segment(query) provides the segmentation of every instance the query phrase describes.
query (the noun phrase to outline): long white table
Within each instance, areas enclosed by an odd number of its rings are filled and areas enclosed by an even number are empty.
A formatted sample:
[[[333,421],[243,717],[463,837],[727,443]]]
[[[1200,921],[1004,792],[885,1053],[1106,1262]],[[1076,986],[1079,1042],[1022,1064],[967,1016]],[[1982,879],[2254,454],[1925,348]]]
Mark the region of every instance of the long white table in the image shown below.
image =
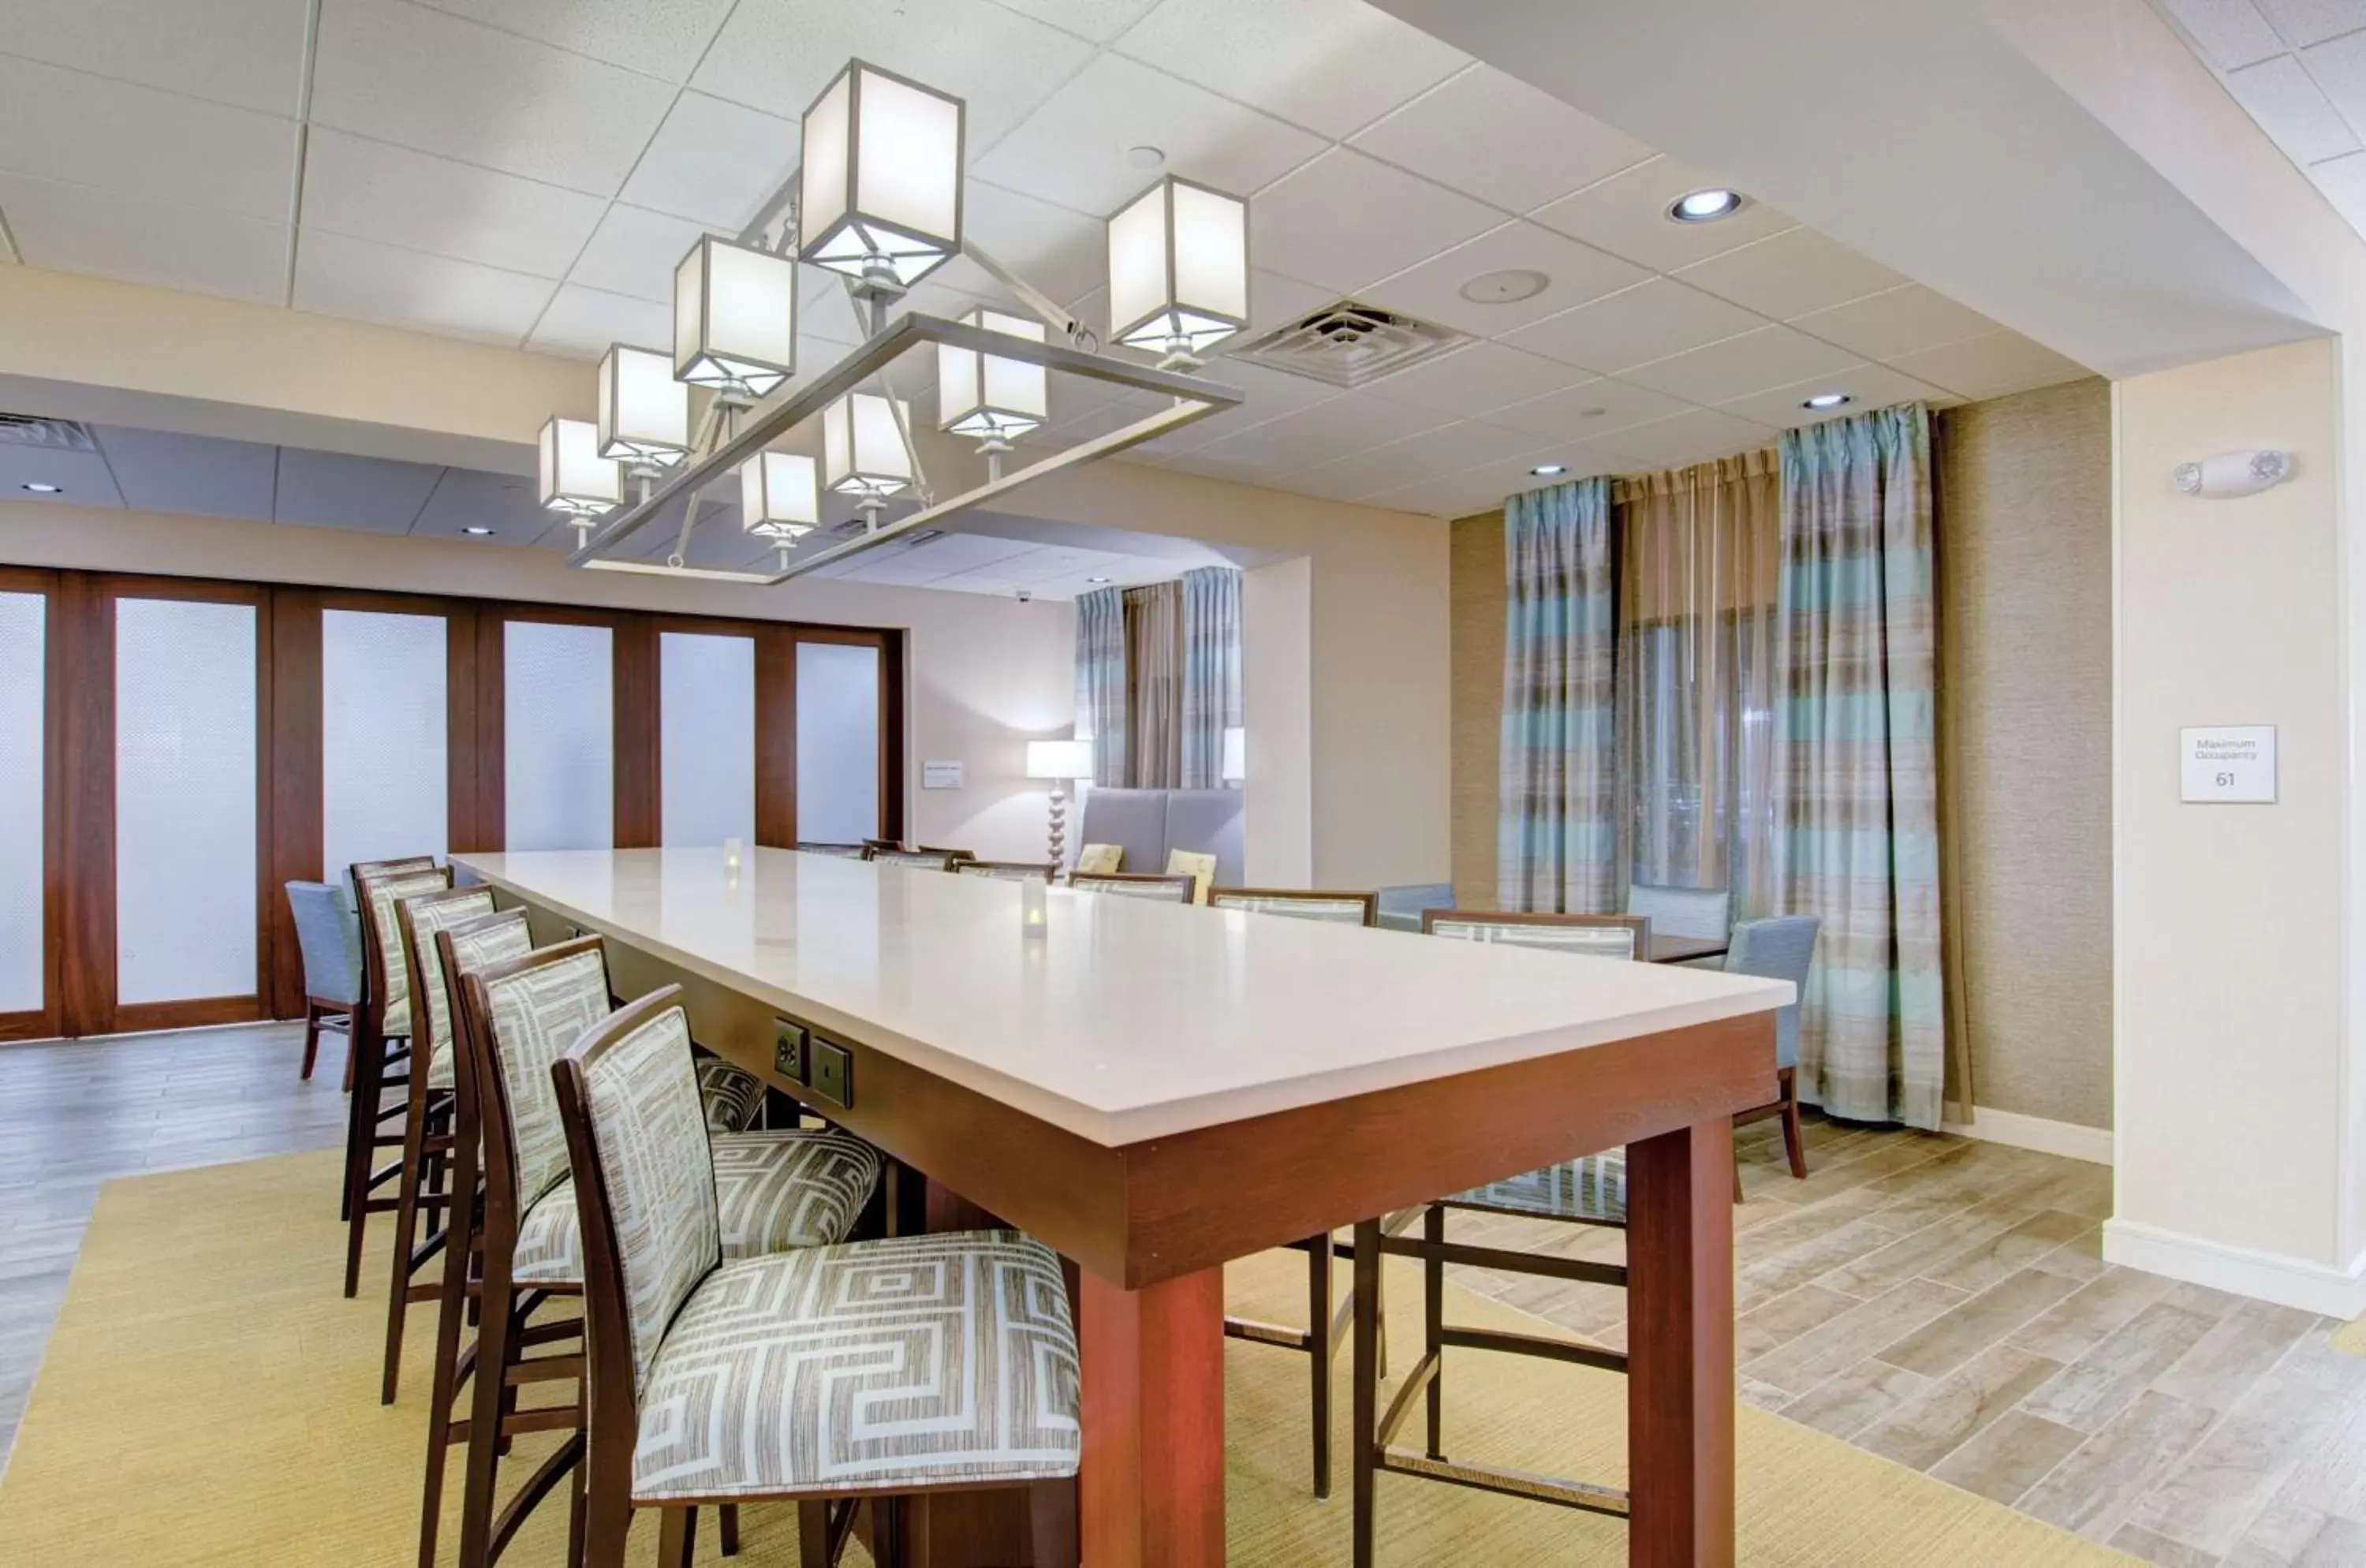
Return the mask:
[[[465,855],[454,862],[553,921],[605,936],[620,992],[682,984],[697,1036],[977,1207],[1032,1232],[1078,1264],[1086,1434],[1079,1506],[1087,1568],[1222,1562],[1222,1263],[1439,1195],[1620,1144],[1629,1146],[1631,1560],[1640,1562],[1727,1563],[1732,1554],[1731,1114],[1774,1099],[1772,1010],[1793,999],[1789,984],[1658,965],[1576,961],[1560,954],[1053,888],[1042,936],[1026,934],[1019,884],[758,848],[735,870],[718,849]],[[846,1073],[817,1089],[815,1046],[845,1051]],[[782,1021],[802,1031],[794,1060],[776,1048]]]

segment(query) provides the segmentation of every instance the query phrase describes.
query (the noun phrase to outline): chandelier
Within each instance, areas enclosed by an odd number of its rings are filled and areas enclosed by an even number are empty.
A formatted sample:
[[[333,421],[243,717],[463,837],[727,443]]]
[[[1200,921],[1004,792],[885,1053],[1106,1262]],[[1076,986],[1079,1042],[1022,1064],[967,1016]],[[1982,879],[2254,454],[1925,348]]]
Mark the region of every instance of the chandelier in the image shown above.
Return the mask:
[[[1079,321],[966,238],[963,226],[964,101],[855,59],[804,114],[802,164],[749,229],[734,239],[703,236],[675,268],[671,352],[616,343],[599,362],[595,422],[552,417],[538,442],[539,500],[578,529],[570,566],[776,584],[880,545],[1055,472],[1110,456],[1241,402],[1239,392],[1196,377],[1206,351],[1247,326],[1246,205],[1240,197],[1172,175],[1161,178],[1107,221],[1111,352]],[[835,274],[863,321],[867,341],[795,388],[799,268]],[[1119,428],[1057,450],[1022,444],[1049,423],[1054,375],[1154,395],[1158,406]],[[704,487],[735,475],[743,529],[774,547],[772,570],[716,571],[684,565]],[[966,257],[1002,285],[1030,315],[986,306],[955,320],[891,309],[913,286],[957,255]],[[924,463],[913,400],[894,389],[886,372],[907,354],[934,351],[936,434],[969,446],[934,449],[939,474]],[[852,502],[858,530],[820,548],[798,547],[821,527],[825,492]],[[616,553],[628,538],[679,516],[677,536],[663,563]],[[935,481],[957,466],[966,479],[982,464],[983,479],[941,494]],[[800,432],[809,451],[776,448]]]

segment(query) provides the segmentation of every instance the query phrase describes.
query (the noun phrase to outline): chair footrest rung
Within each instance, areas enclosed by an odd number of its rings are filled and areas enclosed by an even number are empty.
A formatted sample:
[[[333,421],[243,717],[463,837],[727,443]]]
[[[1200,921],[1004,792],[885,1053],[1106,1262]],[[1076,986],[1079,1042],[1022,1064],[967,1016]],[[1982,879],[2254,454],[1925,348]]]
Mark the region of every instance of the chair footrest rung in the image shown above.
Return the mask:
[[[1224,1333],[1227,1337],[1301,1351],[1312,1351],[1315,1337],[1305,1329],[1259,1321],[1229,1317],[1224,1318]]]
[[[1504,1272],[1609,1285],[1625,1289],[1629,1279],[1625,1266],[1531,1252],[1449,1242],[1432,1242],[1421,1237],[1383,1236],[1380,1248],[1384,1254],[1426,1259]]]
[[[1377,1457],[1376,1468],[1384,1472],[1420,1477],[1483,1491],[1517,1496],[1624,1518],[1630,1514],[1630,1496],[1626,1491],[1505,1468],[1440,1459],[1404,1450],[1384,1447]]]
[[[1621,1373],[1628,1371],[1628,1359],[1625,1352],[1559,1338],[1509,1331],[1440,1325],[1439,1341],[1442,1346],[1533,1356],[1574,1363]]]

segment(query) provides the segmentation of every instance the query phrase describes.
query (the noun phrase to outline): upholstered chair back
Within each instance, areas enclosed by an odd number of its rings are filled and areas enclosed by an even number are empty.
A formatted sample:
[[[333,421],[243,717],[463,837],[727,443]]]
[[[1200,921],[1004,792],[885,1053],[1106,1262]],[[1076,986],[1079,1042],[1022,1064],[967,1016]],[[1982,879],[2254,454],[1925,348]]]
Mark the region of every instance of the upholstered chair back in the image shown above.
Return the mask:
[[[1792,981],[1803,996],[1812,962],[1820,925],[1820,916],[1799,915],[1743,921],[1734,927],[1725,964],[1725,972]],[[1800,1008],[1797,1001],[1776,1012],[1776,1066],[1797,1066],[1799,1050]]]
[[[306,995],[324,1001],[355,1005],[360,1000],[362,982],[359,922],[343,887],[326,882],[291,881],[285,886],[296,927],[303,967]]]
[[[881,849],[873,847],[865,850],[864,858],[878,863],[897,865],[918,870],[947,871],[956,863],[972,858],[966,851],[925,849]]]
[[[490,1054],[491,1101],[483,1111],[489,1144],[507,1132],[518,1203],[528,1206],[566,1175],[570,1168],[551,1077],[552,1064],[612,1010],[603,947],[599,938],[586,936],[467,973],[463,979]]]
[[[1077,891],[1104,893],[1184,904],[1192,902],[1194,879],[1187,874],[1173,875],[1116,873],[1099,874],[1075,873],[1071,874],[1068,886]]]
[[[1664,936],[1716,940],[1727,938],[1730,924],[1730,893],[1727,890],[1636,884],[1631,886],[1627,903],[1628,913],[1648,917],[1653,929]]]
[[[478,920],[495,913],[494,897],[489,887],[473,885],[398,899],[395,909],[406,972],[412,981],[413,1071],[424,1063],[428,1088],[449,1088],[454,1083],[453,1010],[434,942],[436,931]]]
[[[1621,961],[1648,959],[1650,923],[1646,918],[1634,915],[1522,915],[1500,911],[1425,911],[1425,929],[1428,934],[1459,940],[1498,942]]]
[[[1053,879],[1054,868],[1051,863],[973,861],[957,862],[952,869],[960,874],[999,880],[1049,882]]]
[[[426,867],[375,873],[366,864],[355,867],[356,903],[362,924],[368,1002],[378,1013],[378,1028],[384,1036],[408,1035],[411,1029],[411,987],[395,907],[401,899],[451,888],[453,873],[447,868]]]
[[[1377,922],[1378,897],[1375,893],[1219,887],[1211,890],[1207,902],[1211,908],[1228,908],[1352,925],[1371,926]]]
[[[823,855],[836,858],[864,859],[864,845],[802,841],[795,844],[794,849],[800,852]]]

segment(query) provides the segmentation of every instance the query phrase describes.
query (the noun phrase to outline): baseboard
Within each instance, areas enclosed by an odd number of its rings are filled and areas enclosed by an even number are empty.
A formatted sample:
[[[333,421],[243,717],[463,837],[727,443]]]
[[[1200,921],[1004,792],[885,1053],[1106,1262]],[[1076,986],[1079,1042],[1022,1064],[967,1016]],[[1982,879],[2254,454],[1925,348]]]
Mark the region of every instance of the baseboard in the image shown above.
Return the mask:
[[[1974,1106],[1972,1122],[1964,1123],[1944,1122],[1943,1132],[2108,1166],[2113,1163],[2113,1135],[2110,1130]]]
[[[2105,1261],[2349,1322],[2366,1312],[2366,1256],[2344,1270],[2281,1255],[2264,1253],[2113,1218],[2102,1225],[2102,1255]]]

